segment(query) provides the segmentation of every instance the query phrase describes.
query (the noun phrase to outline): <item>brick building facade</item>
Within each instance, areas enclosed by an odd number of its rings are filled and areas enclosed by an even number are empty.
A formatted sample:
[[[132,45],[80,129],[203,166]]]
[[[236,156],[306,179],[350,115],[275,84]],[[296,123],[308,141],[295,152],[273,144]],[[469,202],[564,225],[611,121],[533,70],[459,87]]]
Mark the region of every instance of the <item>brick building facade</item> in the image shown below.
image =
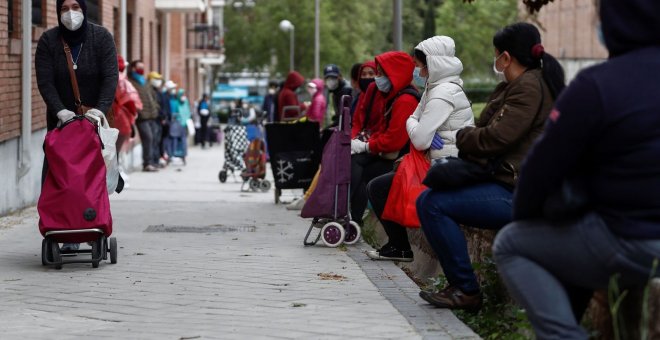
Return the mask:
[[[47,29],[57,26],[56,3],[52,0],[30,1],[22,0],[0,0],[0,163],[2,167],[0,179],[0,215],[35,202],[39,192],[43,154],[41,150],[46,124],[46,108],[37,87],[34,65],[34,55],[39,38]],[[196,23],[204,23],[209,9],[207,0],[126,0],[126,30],[127,60],[142,59],[148,71],[154,70],[167,75],[187,91],[191,101],[198,98],[207,82],[196,50],[190,47],[188,30]],[[103,26],[113,34],[117,50],[121,45],[121,0],[86,0],[88,8],[87,20]],[[23,55],[22,7],[24,2],[32,3],[32,22],[28,34],[32,43],[29,75],[22,75]],[[23,113],[22,93],[24,76],[31,77],[31,109],[31,130],[27,137],[21,132],[26,130],[27,120]],[[166,40],[170,50],[165,51]],[[164,70],[165,64],[170,66],[168,70]],[[170,27],[164,27],[168,22]]]
[[[556,57],[565,68],[567,80],[572,79],[580,69],[601,61],[607,57],[607,51],[599,42],[597,34],[598,17],[593,0],[562,0],[552,2],[543,7],[536,18],[541,27],[542,39],[545,49]],[[521,12],[524,13],[524,9],[521,4]]]

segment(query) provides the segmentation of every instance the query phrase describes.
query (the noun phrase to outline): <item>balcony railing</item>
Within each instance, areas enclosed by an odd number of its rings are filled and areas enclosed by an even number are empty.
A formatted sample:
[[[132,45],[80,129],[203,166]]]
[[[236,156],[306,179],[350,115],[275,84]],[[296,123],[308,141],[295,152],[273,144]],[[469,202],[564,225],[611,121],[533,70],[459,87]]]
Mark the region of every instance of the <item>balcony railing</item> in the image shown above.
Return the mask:
[[[195,50],[212,50],[219,51],[223,48],[220,33],[220,28],[214,25],[200,24],[195,24],[193,27],[187,30],[187,48]]]

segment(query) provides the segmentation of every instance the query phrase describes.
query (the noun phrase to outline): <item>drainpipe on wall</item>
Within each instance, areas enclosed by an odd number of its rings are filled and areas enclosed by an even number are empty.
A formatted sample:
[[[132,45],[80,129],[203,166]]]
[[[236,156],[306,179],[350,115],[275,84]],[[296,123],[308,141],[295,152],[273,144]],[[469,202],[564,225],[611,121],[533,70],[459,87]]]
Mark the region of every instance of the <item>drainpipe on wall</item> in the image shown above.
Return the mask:
[[[22,1],[22,15],[21,19],[22,25],[22,57],[21,110],[21,136],[19,146],[20,149],[18,153],[19,163],[17,171],[17,179],[20,179],[29,173],[31,162],[30,152],[31,148],[32,120],[32,37],[32,2],[28,1]]]
[[[128,59],[127,50],[127,0],[121,0],[120,9],[120,54],[123,58]]]
[[[162,49],[163,67],[162,74],[165,80],[171,80],[170,75],[170,45],[171,23],[170,12],[163,13],[163,22],[162,27],[163,31],[162,38]]]

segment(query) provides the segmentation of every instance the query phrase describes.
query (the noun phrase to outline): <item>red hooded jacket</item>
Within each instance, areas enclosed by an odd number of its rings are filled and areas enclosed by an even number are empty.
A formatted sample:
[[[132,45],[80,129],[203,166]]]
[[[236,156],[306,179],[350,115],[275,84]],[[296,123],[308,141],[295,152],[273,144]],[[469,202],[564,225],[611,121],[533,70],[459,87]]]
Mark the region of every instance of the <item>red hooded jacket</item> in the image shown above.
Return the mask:
[[[355,138],[364,130],[370,134],[371,133],[379,130],[382,120],[385,103],[385,97],[381,95],[380,96],[375,84],[371,83],[367,88],[367,90],[360,94],[356,109],[353,115],[352,130],[351,137]],[[359,70],[360,75],[364,67],[369,67],[376,70],[376,64],[373,60],[363,63]],[[365,126],[365,121],[368,109],[369,111],[369,118]]]
[[[418,105],[418,101],[416,97],[410,94],[403,94],[397,97],[400,92],[411,84],[415,65],[411,56],[406,53],[398,51],[393,51],[384,53],[376,57],[376,62],[382,69],[392,84],[392,90],[388,93],[378,92],[378,95],[383,97],[385,102],[385,108],[383,121],[380,125],[380,129],[372,134],[368,142],[370,152],[375,154],[396,152],[404,148],[409,139],[406,129],[406,121],[415,110]],[[387,104],[393,100],[393,102],[389,108]]]
[[[304,78],[301,74],[296,71],[291,71],[288,75],[286,80],[279,94],[278,99],[278,107],[277,109],[279,121],[285,118],[293,116],[289,113],[284,117],[282,109],[286,106],[301,106],[299,102],[296,93],[294,91],[304,83]],[[301,107],[301,111],[303,108]]]

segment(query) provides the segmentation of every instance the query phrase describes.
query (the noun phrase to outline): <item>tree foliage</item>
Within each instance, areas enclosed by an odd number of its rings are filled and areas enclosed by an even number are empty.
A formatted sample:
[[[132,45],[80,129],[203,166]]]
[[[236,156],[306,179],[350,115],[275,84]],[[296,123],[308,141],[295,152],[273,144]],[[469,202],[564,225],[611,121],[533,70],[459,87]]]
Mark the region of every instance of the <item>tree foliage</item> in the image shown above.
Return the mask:
[[[291,21],[295,27],[295,68],[310,79],[314,73],[314,0],[257,0],[253,8],[227,6],[224,12],[226,63],[222,68],[227,71],[254,70],[267,70],[273,75],[286,75],[289,67],[289,33],[279,30],[279,22],[285,19]],[[492,62],[492,36],[496,30],[515,20],[517,13],[516,0],[495,0],[481,1],[471,5],[459,0],[404,0],[403,5],[403,50],[409,52],[422,40],[434,34],[450,35],[456,40],[459,57],[463,60],[468,75],[479,76],[487,73]],[[320,66],[330,63],[338,64],[347,77],[350,65],[370,59],[376,55],[392,49],[392,0],[357,1],[353,0],[321,0],[320,33]]]

